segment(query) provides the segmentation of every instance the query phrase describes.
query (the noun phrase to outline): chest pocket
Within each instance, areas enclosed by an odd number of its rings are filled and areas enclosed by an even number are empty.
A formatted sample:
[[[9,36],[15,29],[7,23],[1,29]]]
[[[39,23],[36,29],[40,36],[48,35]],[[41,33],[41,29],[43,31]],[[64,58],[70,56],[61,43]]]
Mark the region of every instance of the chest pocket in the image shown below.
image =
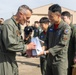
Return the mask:
[[[59,42],[62,35],[62,32],[64,32],[60,29],[59,29],[55,31],[54,35],[55,39],[54,40],[54,44],[57,44]]]
[[[19,37],[21,34],[22,33],[18,30],[16,30],[16,35]]]
[[[56,33],[56,38],[59,38],[61,36],[62,32],[62,30],[57,30]]]
[[[54,32],[54,29],[52,28],[50,28],[48,32],[50,33],[48,34],[53,36]]]
[[[40,38],[42,41],[44,39],[44,35],[41,35]]]

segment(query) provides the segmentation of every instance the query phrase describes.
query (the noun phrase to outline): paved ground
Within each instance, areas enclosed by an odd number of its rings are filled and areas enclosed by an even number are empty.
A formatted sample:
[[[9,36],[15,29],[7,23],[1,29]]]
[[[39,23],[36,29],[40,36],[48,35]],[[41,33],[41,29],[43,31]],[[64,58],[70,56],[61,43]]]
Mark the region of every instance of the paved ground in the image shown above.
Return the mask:
[[[39,58],[30,58],[22,57],[18,52],[16,59],[17,57],[17,61],[19,69],[19,75],[41,75],[40,68],[39,66],[38,68],[39,62]]]

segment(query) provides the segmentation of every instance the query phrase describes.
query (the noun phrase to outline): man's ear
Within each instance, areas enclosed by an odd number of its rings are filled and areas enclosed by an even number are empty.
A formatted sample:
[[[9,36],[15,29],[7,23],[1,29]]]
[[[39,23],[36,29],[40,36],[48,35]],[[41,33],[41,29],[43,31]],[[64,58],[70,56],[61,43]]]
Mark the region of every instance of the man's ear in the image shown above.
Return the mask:
[[[23,17],[23,13],[19,12],[18,14],[19,18]]]
[[[61,17],[61,14],[58,14],[59,17]]]
[[[71,20],[71,17],[68,18]]]
[[[21,12],[18,13],[21,15],[23,15],[23,13]]]

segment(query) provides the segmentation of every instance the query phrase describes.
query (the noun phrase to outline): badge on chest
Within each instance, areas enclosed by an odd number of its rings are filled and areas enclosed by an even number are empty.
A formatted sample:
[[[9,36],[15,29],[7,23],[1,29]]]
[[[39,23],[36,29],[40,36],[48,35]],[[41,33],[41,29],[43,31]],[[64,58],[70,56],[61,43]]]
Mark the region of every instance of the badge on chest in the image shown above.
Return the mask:
[[[16,30],[17,37],[18,36],[22,35],[20,34],[22,33],[18,30]]]

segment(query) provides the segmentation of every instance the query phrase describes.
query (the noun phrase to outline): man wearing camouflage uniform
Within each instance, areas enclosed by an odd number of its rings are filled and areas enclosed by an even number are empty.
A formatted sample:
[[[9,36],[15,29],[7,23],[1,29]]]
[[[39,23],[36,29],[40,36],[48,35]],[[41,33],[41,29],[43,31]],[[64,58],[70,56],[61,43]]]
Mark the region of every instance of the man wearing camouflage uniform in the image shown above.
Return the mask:
[[[46,39],[48,26],[49,26],[49,22],[50,22],[48,18],[46,17],[42,17],[39,22],[41,27],[43,31],[41,33],[39,37],[41,41],[42,40],[43,41],[42,48],[43,46],[43,45]],[[41,57],[40,55],[40,63],[41,71],[42,75],[45,75],[46,67],[46,63],[47,63],[46,59],[46,55],[42,55]]]

